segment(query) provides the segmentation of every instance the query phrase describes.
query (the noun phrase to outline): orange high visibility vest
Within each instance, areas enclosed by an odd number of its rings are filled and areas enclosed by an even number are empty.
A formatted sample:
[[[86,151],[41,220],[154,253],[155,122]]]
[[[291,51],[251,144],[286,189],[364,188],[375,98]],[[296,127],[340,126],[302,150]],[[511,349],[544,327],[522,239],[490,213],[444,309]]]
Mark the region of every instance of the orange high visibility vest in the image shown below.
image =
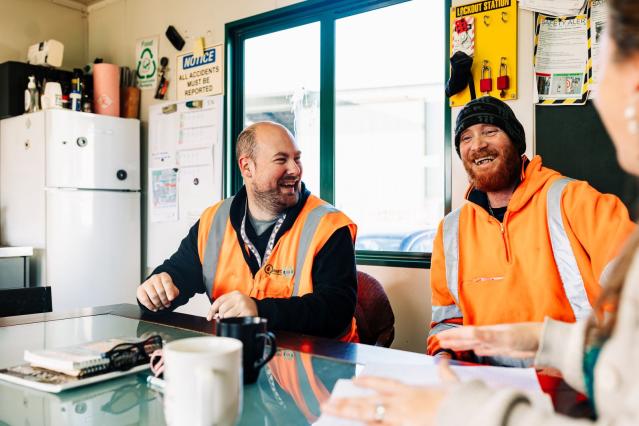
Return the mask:
[[[357,227],[348,217],[329,204],[315,196],[310,195],[291,228],[280,237],[268,258],[254,276],[245,260],[241,250],[247,250],[246,244],[240,246],[234,229],[230,220],[230,209],[233,197],[224,200],[205,210],[200,219],[198,231],[198,251],[203,267],[204,280],[208,295],[213,299],[232,291],[237,290],[258,300],[266,298],[288,298],[313,293],[312,269],[314,258],[335,231],[347,225],[354,243]],[[339,339],[344,341],[359,342],[354,317],[349,328]]]
[[[298,408],[310,424],[318,420],[319,414],[319,407],[328,400],[330,396],[330,392],[315,373],[313,369],[312,361],[313,355],[306,353],[296,352],[280,349],[272,360],[268,363],[267,367],[281,388],[289,394],[293,399]]]

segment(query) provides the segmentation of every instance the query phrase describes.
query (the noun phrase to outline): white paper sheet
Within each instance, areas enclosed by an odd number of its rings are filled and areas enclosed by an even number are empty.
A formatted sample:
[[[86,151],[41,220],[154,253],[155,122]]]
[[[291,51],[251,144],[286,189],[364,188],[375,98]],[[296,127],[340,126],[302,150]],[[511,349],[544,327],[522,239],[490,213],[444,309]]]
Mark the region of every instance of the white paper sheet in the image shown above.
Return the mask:
[[[177,177],[177,171],[172,168],[167,169],[149,169],[152,202],[151,205],[151,222],[161,222],[178,221]]]
[[[583,103],[584,84],[586,84],[586,74],[588,57],[587,16],[582,15],[569,19],[552,18],[547,16],[539,15],[537,24],[539,29],[534,62],[539,96],[540,100],[574,100],[574,104]]]
[[[183,167],[179,169],[178,176],[179,212],[179,216],[180,220],[185,220],[190,223],[194,223],[198,220],[205,209],[210,206],[216,201],[214,195],[214,179],[211,165],[199,167]]]
[[[587,0],[519,0],[519,8],[542,13],[553,16],[573,16],[578,14],[583,11]]]
[[[177,150],[210,146],[218,143],[217,137],[218,133],[218,129],[217,126],[211,125],[207,126],[188,128],[181,128],[180,131],[177,143],[178,145]]]
[[[526,393],[532,402],[544,410],[552,410],[552,404],[550,398],[542,392],[534,368],[525,369],[517,368],[482,366],[450,366],[461,382],[476,380],[483,380],[487,386],[496,389],[507,387],[517,389]],[[373,376],[391,378],[407,384],[418,386],[431,386],[435,387],[442,386],[444,382],[439,378],[438,367],[435,363],[429,364],[410,365],[404,364],[367,364],[362,371],[360,376]],[[331,398],[360,397],[375,395],[374,391],[355,386],[351,380],[344,379],[337,382],[331,394]],[[315,424],[319,426],[359,426],[363,423],[322,415]]]
[[[217,117],[212,109],[196,109],[188,110],[182,113],[181,120],[181,127],[184,129],[188,129],[201,127],[210,126],[217,124]]]
[[[375,394],[373,391],[364,389],[357,387],[351,380],[341,379],[336,382],[331,395],[331,398],[336,397],[340,398],[351,397],[357,397],[370,396]],[[348,420],[326,415],[321,415],[319,419],[313,424],[316,426],[359,426],[364,424],[360,422]]]
[[[150,114],[149,120],[152,124],[149,129],[149,168],[175,167],[176,163],[175,157],[176,153],[176,141],[179,135],[179,114],[175,112],[166,114],[158,111]]]
[[[534,368],[517,368],[482,366],[450,366],[462,382],[474,380],[483,380],[489,387],[496,388],[508,387],[530,392],[542,392]],[[438,366],[434,364],[430,365],[382,364],[368,364],[362,372],[362,376],[374,376],[392,378],[408,384],[422,386],[431,386],[442,385],[438,370]]]
[[[596,98],[598,86],[599,70],[600,57],[604,31],[607,23],[607,0],[593,0],[591,4],[591,25],[591,43],[592,79],[589,84],[590,96],[591,100]]]
[[[199,166],[208,165],[213,163],[213,146],[207,146],[209,147],[195,149],[183,150],[177,152],[177,165],[181,167]]]

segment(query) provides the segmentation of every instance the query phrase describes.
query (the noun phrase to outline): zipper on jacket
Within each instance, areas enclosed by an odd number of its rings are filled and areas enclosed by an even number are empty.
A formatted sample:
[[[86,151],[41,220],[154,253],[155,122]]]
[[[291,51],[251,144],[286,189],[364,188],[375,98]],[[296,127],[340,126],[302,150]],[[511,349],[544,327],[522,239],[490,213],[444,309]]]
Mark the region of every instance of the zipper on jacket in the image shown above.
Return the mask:
[[[511,259],[508,241],[506,233],[506,229],[504,225],[508,212],[506,212],[504,216],[504,222],[501,222],[492,216],[490,216],[490,220],[498,223],[500,231],[502,237],[502,241],[504,245],[504,247],[506,258],[507,263],[510,263],[510,259]]]

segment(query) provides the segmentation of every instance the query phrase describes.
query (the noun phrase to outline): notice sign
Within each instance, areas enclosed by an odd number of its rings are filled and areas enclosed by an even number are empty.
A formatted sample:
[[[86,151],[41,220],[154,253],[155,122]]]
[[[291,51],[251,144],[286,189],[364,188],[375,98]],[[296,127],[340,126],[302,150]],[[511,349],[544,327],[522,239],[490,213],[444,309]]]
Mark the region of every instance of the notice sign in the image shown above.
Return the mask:
[[[136,40],[136,76],[138,89],[155,89],[157,81],[158,67],[158,50],[159,36]]]
[[[204,54],[201,56],[195,56],[193,52],[183,55],[177,56],[177,100],[183,100],[198,97],[215,95],[219,95],[223,93],[223,89],[222,44],[204,49]]]
[[[455,16],[458,18],[464,16],[482,13],[494,10],[511,6],[512,0],[491,0],[489,1],[482,1],[470,4],[455,7]]]

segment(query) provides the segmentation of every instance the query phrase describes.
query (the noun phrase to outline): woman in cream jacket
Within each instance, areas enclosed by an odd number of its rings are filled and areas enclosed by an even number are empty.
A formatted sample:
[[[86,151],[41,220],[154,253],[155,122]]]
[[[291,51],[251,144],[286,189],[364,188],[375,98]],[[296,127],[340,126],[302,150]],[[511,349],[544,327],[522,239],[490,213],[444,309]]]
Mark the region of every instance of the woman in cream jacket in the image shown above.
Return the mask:
[[[376,397],[333,399],[323,410],[328,414],[380,424],[397,425],[522,425],[526,426],[639,425],[639,230],[629,240],[588,321],[570,324],[548,319],[542,324],[529,323],[476,327],[459,327],[438,334],[442,346],[455,350],[472,350],[478,355],[505,355],[513,357],[535,357],[536,367],[553,367],[559,369],[567,382],[577,390],[587,395],[597,415],[597,420],[572,419],[534,406],[525,395],[515,390],[492,390],[480,382],[457,384],[444,390],[414,387],[381,378],[358,378],[355,383],[377,390]],[[639,176],[639,2],[635,0],[608,0],[609,16],[600,69],[600,82],[596,105],[615,146],[619,163],[629,173]]]

